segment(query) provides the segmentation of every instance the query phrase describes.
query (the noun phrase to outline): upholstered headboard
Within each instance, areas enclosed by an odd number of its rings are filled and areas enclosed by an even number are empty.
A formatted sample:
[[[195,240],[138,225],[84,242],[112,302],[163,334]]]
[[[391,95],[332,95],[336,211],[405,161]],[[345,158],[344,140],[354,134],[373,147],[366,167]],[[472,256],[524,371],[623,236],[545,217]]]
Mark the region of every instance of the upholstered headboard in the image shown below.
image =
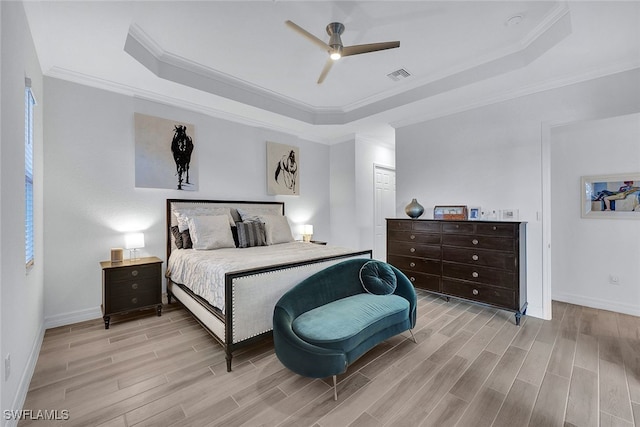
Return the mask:
[[[217,208],[229,208],[232,217],[235,222],[242,221],[237,209],[240,208],[258,210],[266,214],[271,214],[284,215],[284,202],[266,201],[231,201],[209,200],[173,199],[166,199],[166,221],[167,255],[167,260],[172,251],[176,248],[171,230],[171,227],[177,225],[177,218],[174,212],[177,209],[191,208],[201,210],[202,213],[206,213],[207,209],[215,210]]]

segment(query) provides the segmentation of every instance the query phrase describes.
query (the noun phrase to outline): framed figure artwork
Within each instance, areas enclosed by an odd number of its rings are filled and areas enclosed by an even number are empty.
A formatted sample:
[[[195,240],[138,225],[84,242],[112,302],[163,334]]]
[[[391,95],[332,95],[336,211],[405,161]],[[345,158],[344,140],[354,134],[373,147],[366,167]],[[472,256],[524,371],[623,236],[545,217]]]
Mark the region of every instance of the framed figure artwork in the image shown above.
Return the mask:
[[[640,219],[640,173],[625,174],[586,176],[581,177],[581,218],[587,218],[633,219]]]

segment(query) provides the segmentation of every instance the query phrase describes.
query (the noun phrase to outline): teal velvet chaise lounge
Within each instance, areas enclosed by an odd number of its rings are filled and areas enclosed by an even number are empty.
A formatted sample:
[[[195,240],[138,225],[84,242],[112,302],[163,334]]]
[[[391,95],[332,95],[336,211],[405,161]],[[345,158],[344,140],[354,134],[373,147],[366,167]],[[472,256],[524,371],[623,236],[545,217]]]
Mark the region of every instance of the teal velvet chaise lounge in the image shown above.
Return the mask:
[[[283,365],[299,375],[315,378],[333,377],[334,399],[337,399],[336,376],[347,371],[348,366],[373,347],[391,337],[407,330],[411,331],[416,321],[416,294],[413,286],[406,276],[394,267],[384,262],[361,259],[352,259],[332,266],[309,277],[285,293],[275,305],[273,321],[273,334],[275,353]]]

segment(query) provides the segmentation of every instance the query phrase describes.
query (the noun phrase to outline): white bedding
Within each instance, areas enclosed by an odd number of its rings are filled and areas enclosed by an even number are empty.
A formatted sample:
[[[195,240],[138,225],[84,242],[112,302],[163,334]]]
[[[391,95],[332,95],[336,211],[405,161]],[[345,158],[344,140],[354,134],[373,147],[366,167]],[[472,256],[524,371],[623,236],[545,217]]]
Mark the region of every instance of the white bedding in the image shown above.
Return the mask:
[[[243,270],[304,261],[352,253],[353,249],[300,242],[292,242],[266,246],[262,246],[246,248],[225,248],[213,250],[203,250],[185,249],[173,250],[169,258],[167,272],[172,282],[187,286],[196,294],[200,296],[224,313],[225,309],[225,274]]]

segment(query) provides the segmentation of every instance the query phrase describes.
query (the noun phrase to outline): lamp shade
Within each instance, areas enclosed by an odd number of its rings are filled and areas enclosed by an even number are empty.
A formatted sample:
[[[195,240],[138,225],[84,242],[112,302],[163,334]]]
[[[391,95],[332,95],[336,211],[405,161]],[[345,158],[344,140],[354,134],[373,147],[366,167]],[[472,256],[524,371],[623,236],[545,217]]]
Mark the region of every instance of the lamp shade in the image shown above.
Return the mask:
[[[125,235],[125,245],[126,249],[133,249],[144,248],[145,246],[144,238],[144,234],[140,232],[141,233],[130,233]]]

